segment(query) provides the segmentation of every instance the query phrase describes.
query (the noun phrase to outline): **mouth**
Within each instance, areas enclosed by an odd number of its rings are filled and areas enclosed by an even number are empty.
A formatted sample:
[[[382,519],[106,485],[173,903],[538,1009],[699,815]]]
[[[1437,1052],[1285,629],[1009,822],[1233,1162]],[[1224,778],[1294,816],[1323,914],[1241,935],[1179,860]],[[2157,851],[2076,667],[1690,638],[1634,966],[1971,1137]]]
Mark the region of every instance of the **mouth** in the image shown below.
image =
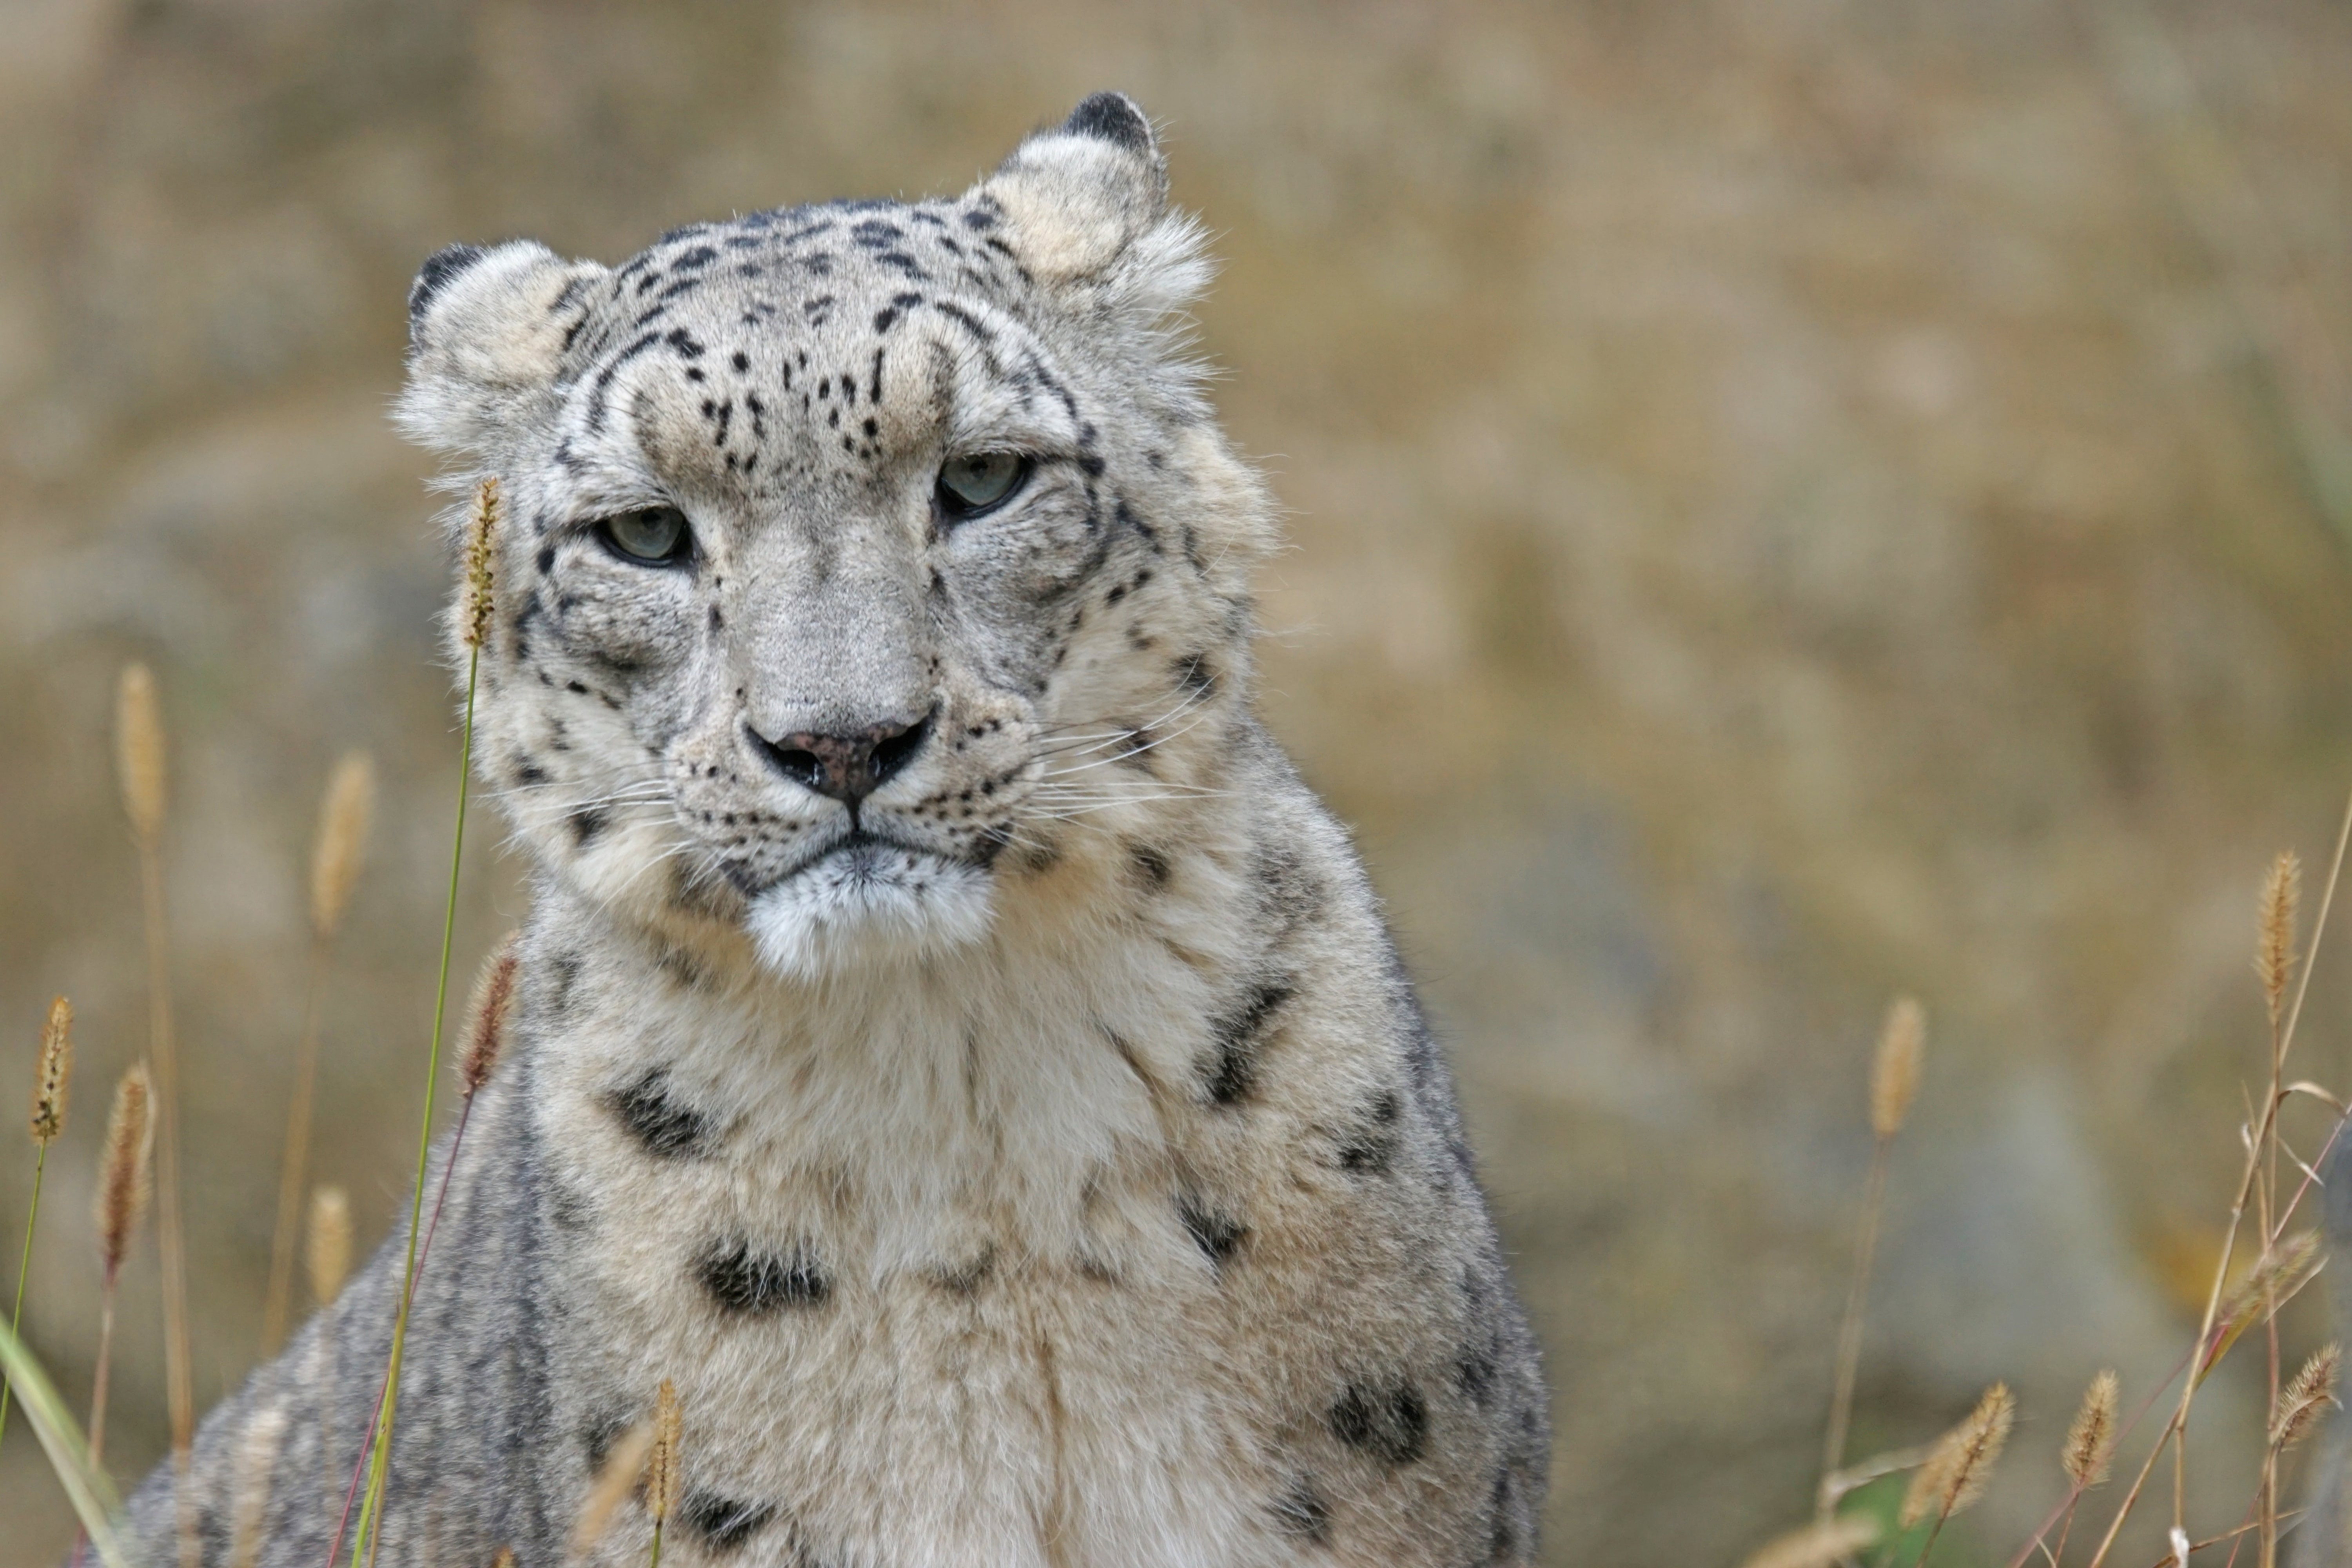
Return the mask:
[[[770,969],[803,979],[866,959],[929,959],[969,945],[984,935],[991,922],[993,879],[984,866],[855,826],[834,843],[813,854],[795,868],[751,891],[748,927]]]

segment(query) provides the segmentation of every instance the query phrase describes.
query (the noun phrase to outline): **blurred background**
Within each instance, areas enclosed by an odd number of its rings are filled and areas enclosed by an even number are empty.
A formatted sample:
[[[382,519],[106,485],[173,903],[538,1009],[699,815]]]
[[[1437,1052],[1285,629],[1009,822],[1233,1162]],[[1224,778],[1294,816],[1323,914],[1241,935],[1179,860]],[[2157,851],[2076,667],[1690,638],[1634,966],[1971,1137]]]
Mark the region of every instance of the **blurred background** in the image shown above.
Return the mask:
[[[2268,857],[2293,846],[2323,872],[2351,773],[2352,10],[2319,0],[1627,4],[1004,5],[285,0],[0,0],[0,1079],[26,1083],[48,994],[79,1007],[78,1101],[51,1161],[26,1326],[77,1406],[91,1370],[96,1268],[87,1215],[108,1083],[145,1045],[136,868],[109,765],[111,681],[127,658],[154,664],[176,747],[168,880],[183,1037],[198,1397],[209,1405],[253,1362],[306,940],[304,866],[319,789],[343,748],[374,752],[384,804],[328,994],[318,1177],[350,1187],[364,1247],[404,1204],[446,864],[454,733],[432,627],[446,579],[421,457],[389,432],[412,272],[439,245],[520,235],[614,262],[677,221],[831,195],[954,191],[1092,89],[1124,87],[1164,121],[1178,198],[1205,216],[1224,270],[1199,314],[1231,431],[1273,474],[1294,543],[1264,577],[1266,712],[1360,838],[1460,1068],[1471,1123],[1555,1380],[1552,1561],[1707,1568],[1807,1514],[1868,1139],[1865,1070],[1888,998],[1916,992],[1931,1016],[1926,1089],[1896,1151],[1853,1452],[1928,1438],[2003,1376],[2022,1403],[2011,1459],[1938,1562],[2000,1561],[2059,1489],[2053,1454],[2083,1384],[2113,1364],[2136,1405],[2191,1335],[2238,1166],[2240,1097],[2264,1060],[2252,912]],[[2241,1356],[2200,1399],[2190,1511],[2202,1534],[2237,1523],[2252,1472],[2258,1356]],[[164,1441],[152,1243],[128,1268],[112,1458],[135,1474]],[[21,1416],[0,1447],[0,1564],[56,1561],[68,1520]],[[2294,1073],[2345,1085],[2352,954],[2322,953]],[[457,940],[462,971],[522,911],[516,866],[487,852],[470,863]],[[14,1262],[34,1151],[0,1128],[0,1249]],[[2290,1355],[2324,1331],[2317,1291],[2288,1321]]]

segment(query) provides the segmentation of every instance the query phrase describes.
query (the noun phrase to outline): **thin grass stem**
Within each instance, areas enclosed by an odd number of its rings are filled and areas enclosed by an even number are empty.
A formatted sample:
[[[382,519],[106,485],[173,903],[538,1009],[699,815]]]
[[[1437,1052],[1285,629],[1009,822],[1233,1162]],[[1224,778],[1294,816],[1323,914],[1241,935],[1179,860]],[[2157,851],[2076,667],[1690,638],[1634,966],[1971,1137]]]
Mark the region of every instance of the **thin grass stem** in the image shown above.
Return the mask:
[[[33,1240],[41,1197],[47,1144],[44,1142],[38,1145],[36,1170],[10,1322],[11,1331],[21,1334],[21,1317]],[[0,1440],[5,1437],[13,1394],[13,1386],[0,1386]]]
[[[298,1234],[307,1179],[324,986],[329,957],[328,938],[320,932],[311,942],[303,1023],[281,1156],[280,1184],[259,1352],[266,1360],[281,1343],[289,1314]]]
[[[436,986],[436,1002],[426,1069],[426,1082],[403,1285],[383,1393],[379,1395],[370,1475],[353,1546],[353,1563],[364,1557],[372,1568],[380,1542],[381,1512],[395,1423],[400,1371],[416,1283],[433,1116],[440,1077],[454,925],[464,844],[480,653],[478,637],[469,651],[455,831]],[[455,1146],[444,1173],[443,1193],[457,1152]]]

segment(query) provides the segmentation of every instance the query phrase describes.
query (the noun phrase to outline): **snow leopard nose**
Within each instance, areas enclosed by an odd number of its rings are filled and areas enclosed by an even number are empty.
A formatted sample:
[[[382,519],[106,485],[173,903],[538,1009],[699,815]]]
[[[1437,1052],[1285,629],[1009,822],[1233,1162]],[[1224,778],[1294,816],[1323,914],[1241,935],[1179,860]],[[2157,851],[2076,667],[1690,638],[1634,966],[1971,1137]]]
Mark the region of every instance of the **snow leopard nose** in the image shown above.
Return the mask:
[[[795,732],[772,739],[746,727],[753,747],[782,775],[803,787],[854,807],[892,778],[919,752],[929,735],[933,719],[928,715],[911,723],[883,722],[849,734]]]

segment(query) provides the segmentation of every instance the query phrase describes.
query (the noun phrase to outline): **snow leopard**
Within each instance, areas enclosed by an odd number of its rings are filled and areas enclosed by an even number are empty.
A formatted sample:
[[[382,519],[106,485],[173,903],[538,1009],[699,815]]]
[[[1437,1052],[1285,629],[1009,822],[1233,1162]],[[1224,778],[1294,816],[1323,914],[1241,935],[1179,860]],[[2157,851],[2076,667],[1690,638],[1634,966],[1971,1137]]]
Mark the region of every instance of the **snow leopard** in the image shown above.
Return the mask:
[[[506,1050],[426,1177],[446,1204],[415,1282],[377,1550],[400,1568],[646,1561],[659,1504],[665,1560],[764,1568],[1164,1568],[1516,1564],[1535,1562],[1549,1441],[1539,1359],[1473,1164],[1450,1073],[1350,840],[1270,736],[1254,704],[1252,575],[1276,540],[1269,490],[1214,423],[1186,312],[1209,279],[1200,223],[1171,205],[1161,136],[1129,97],[1093,95],[958,197],[803,205],[680,227],[613,268],[524,241],[441,250],[415,279],[402,426],[448,461],[454,488],[496,479],[500,503],[478,682],[475,762],[533,869]],[[401,1225],[365,1269],[200,1427],[179,1537],[169,1464],[133,1499],[130,1536],[147,1562],[323,1568],[375,1410],[408,1256]],[[578,1516],[668,1383],[680,1407],[677,1496],[626,1495],[590,1539]]]

